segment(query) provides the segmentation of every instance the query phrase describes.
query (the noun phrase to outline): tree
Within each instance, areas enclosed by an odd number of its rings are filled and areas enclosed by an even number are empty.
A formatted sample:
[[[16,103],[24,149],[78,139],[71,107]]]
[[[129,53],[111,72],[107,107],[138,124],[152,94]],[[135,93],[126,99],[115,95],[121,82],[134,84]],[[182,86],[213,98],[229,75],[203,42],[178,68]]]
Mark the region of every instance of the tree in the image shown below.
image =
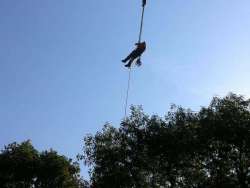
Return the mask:
[[[214,97],[211,103],[208,107],[203,107],[200,111],[195,113],[188,109],[184,109],[173,105],[170,110],[164,118],[154,115],[150,117],[143,112],[141,107],[132,107],[130,116],[122,121],[120,127],[116,128],[111,125],[106,124],[101,132],[98,132],[94,135],[89,135],[85,137],[83,159],[85,163],[90,166],[91,187],[95,188],[116,187],[125,188],[130,187],[134,188],[149,187],[157,188],[164,187],[179,188],[183,187],[188,188],[201,188],[224,187],[247,188],[250,181],[250,114],[249,107],[250,101],[234,94],[230,94],[224,98]]]
[[[72,188],[76,188],[78,185],[79,171],[80,171],[79,167],[77,163],[72,163],[72,160],[68,159],[67,158],[63,156],[59,156],[56,151],[51,150],[49,151],[45,151],[40,154],[39,167],[37,172],[37,176],[36,187],[47,188],[58,187]]]
[[[15,143],[15,142],[6,146],[4,150],[1,152],[0,157],[0,183],[1,187],[11,188],[20,187],[32,187],[30,186],[34,183],[34,179],[37,169],[37,161],[39,157],[38,151],[34,149],[35,148],[31,145],[30,141],[26,141],[20,144]]]
[[[243,96],[238,96],[234,94],[231,94],[222,99],[215,97],[208,108],[203,108],[200,113],[200,122],[201,130],[199,135],[200,139],[203,144],[203,153],[204,151],[203,159],[206,165],[206,169],[210,176],[210,181],[211,187],[215,186],[220,187],[239,187],[244,188],[248,187],[249,177],[250,157],[249,153],[250,145],[250,115],[249,108],[250,100],[244,100]]]
[[[42,152],[38,152],[32,145],[30,141],[25,141],[20,144],[14,143],[10,144],[4,148],[0,154],[0,188],[32,188],[30,187],[38,188],[76,188],[80,187],[82,183],[79,174],[80,169],[78,164],[69,159],[64,156],[58,155],[56,151],[51,150]]]

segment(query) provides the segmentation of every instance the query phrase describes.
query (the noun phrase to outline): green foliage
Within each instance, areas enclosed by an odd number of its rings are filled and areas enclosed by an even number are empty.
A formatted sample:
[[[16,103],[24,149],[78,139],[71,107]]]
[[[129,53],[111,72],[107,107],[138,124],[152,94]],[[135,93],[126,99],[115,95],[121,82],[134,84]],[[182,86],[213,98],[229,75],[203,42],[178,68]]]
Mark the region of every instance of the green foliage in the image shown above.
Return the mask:
[[[90,166],[91,184],[93,188],[156,188],[164,187],[179,188],[212,188],[216,187],[225,188],[247,188],[250,183],[250,114],[249,107],[250,101],[234,94],[230,94],[224,98],[215,97],[207,108],[203,107],[200,111],[195,113],[180,107],[173,106],[164,119],[155,115],[150,117],[145,114],[140,107],[132,107],[130,116],[123,121],[118,129],[106,123],[102,131],[98,132],[94,135],[89,135],[85,137],[84,148],[82,158],[86,164]]]
[[[37,165],[36,161],[37,161],[39,157],[38,153],[33,147],[30,142],[31,141],[26,141],[21,144],[13,143],[5,147],[5,148],[0,155],[0,183],[1,187],[11,188],[20,187],[28,187],[35,182],[33,178],[35,173],[36,173]]]
[[[0,188],[32,188],[30,187],[38,188],[76,188],[80,187],[81,181],[79,177],[79,166],[77,163],[73,163],[72,160],[66,158],[66,157],[58,155],[55,151],[51,150],[40,153],[33,147],[30,141],[27,141],[20,144],[14,143],[8,145],[0,154]]]

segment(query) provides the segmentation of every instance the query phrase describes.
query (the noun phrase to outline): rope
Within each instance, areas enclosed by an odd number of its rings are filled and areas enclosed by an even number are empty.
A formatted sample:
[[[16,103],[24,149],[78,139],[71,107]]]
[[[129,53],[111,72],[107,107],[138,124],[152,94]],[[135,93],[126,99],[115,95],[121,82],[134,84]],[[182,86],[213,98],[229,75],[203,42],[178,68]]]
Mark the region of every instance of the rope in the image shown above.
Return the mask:
[[[143,26],[144,14],[145,6],[143,6],[141,18],[140,28],[139,37],[138,43],[142,42],[141,41],[142,32]]]
[[[131,72],[131,68],[129,68],[129,74],[127,88],[126,96],[125,109],[125,118],[127,115],[127,109],[128,99],[130,86]]]
[[[144,14],[146,2],[146,0],[143,0],[142,7],[143,7],[142,10],[141,18],[140,27],[139,36],[138,43],[142,42],[141,41],[142,32],[143,28]],[[124,115],[125,119],[127,115],[127,108],[129,93],[130,86],[131,74],[131,66],[129,69],[129,74],[127,88],[126,96],[125,107],[125,117]],[[140,60],[140,57],[139,58]]]

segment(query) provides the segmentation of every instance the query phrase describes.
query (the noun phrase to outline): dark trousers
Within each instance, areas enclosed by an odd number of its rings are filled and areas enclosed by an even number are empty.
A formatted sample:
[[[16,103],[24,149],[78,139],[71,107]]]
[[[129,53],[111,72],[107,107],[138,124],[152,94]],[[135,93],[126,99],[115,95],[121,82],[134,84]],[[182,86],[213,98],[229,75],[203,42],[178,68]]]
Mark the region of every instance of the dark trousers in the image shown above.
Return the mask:
[[[133,61],[142,54],[142,52],[138,50],[133,50],[124,60],[126,63],[129,59],[128,66],[130,67]]]

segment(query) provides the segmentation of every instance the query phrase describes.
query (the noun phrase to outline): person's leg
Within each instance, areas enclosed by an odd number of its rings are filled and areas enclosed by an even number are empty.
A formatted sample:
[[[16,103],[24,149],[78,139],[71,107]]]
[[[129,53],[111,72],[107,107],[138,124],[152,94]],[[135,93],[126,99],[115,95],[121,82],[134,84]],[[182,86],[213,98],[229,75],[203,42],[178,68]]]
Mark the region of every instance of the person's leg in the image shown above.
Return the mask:
[[[132,58],[134,59],[136,58],[133,58],[137,56],[137,52],[135,50],[131,52],[126,58],[121,61],[125,63],[128,61],[128,60]],[[132,61],[133,61],[133,60],[132,59]]]
[[[125,65],[125,67],[129,67],[127,68],[131,67],[131,65],[134,60],[134,58],[131,58],[129,62]]]
[[[123,58],[122,62],[125,63],[131,58],[130,55],[128,56],[124,59]]]
[[[142,54],[144,52],[139,49],[135,50],[135,52],[133,54],[134,59],[139,58]]]
[[[126,63],[130,58],[131,60],[132,55],[133,57],[133,52],[131,52],[126,58],[121,61],[124,63]]]

